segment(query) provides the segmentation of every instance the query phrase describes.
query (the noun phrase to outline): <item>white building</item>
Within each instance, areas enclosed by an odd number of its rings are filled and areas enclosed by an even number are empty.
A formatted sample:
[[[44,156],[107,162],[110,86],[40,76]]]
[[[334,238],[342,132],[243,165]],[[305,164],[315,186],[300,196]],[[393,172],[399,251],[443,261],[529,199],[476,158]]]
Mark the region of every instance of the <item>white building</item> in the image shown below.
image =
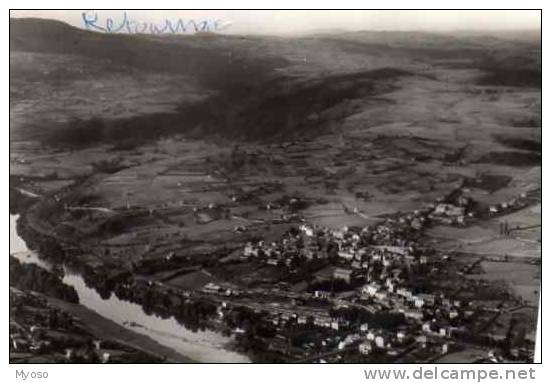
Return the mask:
[[[378,284],[373,282],[368,284],[367,284],[362,287],[362,293],[370,296],[374,296],[381,288],[382,287]]]
[[[359,352],[364,355],[368,355],[373,349],[373,346],[371,342],[370,341],[367,341],[360,343],[358,347]]]

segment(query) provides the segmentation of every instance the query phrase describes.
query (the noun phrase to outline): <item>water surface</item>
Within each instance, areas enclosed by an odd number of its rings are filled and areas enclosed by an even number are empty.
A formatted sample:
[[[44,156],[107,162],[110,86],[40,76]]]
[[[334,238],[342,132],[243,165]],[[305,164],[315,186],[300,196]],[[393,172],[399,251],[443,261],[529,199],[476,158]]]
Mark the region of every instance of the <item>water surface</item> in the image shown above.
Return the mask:
[[[94,289],[87,287],[82,277],[78,274],[66,269],[63,282],[75,288],[79,297],[80,304],[117,323],[135,332],[148,336],[161,344],[174,350],[187,357],[199,362],[237,363],[250,361],[247,357],[222,348],[232,339],[210,330],[193,332],[181,325],[173,318],[164,319],[155,315],[147,315],[139,304],[121,300],[113,294],[107,299],[103,299]],[[18,236],[16,229],[17,215],[10,215],[10,253],[22,262],[36,264],[47,269],[51,269],[51,264],[38,258],[35,252],[29,250],[23,240]]]

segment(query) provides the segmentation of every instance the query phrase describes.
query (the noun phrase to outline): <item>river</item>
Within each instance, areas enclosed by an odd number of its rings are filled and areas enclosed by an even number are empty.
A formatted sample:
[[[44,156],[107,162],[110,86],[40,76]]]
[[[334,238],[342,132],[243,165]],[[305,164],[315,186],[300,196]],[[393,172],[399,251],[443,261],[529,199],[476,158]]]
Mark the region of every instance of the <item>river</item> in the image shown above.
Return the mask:
[[[173,318],[164,319],[154,315],[147,315],[140,305],[121,300],[113,294],[107,299],[103,299],[94,289],[87,287],[81,276],[66,269],[63,282],[75,288],[81,304],[108,319],[133,331],[147,336],[164,346],[168,347],[193,360],[199,362],[237,363],[250,361],[246,356],[224,349],[224,347],[231,339],[220,334],[209,330],[193,332],[181,325]],[[34,252],[29,250],[24,242],[18,235],[16,229],[17,215],[10,215],[10,254],[25,263],[33,263],[47,269],[51,269],[51,264],[39,258]]]

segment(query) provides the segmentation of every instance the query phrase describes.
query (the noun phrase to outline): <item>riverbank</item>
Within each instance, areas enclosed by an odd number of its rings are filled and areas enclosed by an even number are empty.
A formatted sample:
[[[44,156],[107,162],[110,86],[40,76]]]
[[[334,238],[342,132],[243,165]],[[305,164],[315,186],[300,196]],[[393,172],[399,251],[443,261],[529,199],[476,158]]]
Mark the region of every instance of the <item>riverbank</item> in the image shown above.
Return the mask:
[[[53,306],[68,312],[81,320],[87,329],[93,334],[104,339],[111,339],[130,346],[144,352],[158,357],[169,363],[196,363],[196,361],[160,344],[147,336],[135,332],[120,325],[79,304],[74,304],[50,297],[45,297],[49,303]]]
[[[15,216],[10,216],[10,227],[11,231],[10,252],[24,262],[42,265],[51,263],[65,265],[64,283],[75,288],[83,305],[68,305],[64,302],[57,301],[57,305],[67,305],[67,309],[82,317],[84,322],[91,325],[99,334],[107,334],[142,349],[151,350],[160,355],[168,362],[180,363],[199,362],[249,362],[248,358],[235,352],[225,349],[232,339],[212,331],[204,329],[189,330],[170,315],[171,310],[177,308],[178,304],[173,305],[168,309],[155,305],[152,310],[144,311],[140,293],[148,292],[148,286],[138,286],[123,290],[115,290],[121,283],[112,283],[108,276],[84,264],[79,264],[78,259],[67,260],[62,246],[56,243],[55,249],[49,246],[43,247],[44,241],[49,242],[53,240],[38,232],[28,225],[24,214],[18,221]],[[28,251],[27,244],[40,252],[40,259],[34,251]],[[42,250],[58,250],[54,254]],[[133,294],[127,295],[132,290]]]

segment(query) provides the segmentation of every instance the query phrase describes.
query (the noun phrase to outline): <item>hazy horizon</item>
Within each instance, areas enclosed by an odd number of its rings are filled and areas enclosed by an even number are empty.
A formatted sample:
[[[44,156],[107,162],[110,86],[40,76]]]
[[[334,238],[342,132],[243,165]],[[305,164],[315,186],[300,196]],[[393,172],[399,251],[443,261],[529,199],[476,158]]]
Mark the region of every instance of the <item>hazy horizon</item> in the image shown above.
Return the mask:
[[[73,10],[69,11],[49,10],[12,10],[9,17],[26,18],[30,17],[63,21],[75,27],[87,29],[82,15],[85,11],[89,19],[97,17],[96,25],[104,25],[110,17],[114,26],[119,25],[123,19],[126,11],[128,19],[138,23],[149,23],[161,26],[167,19],[175,24],[180,19],[185,21],[194,20],[198,22],[204,21],[219,22],[224,26],[222,32],[229,34],[286,35],[297,35],[328,31],[352,32],[359,31],[372,31],[376,32],[389,31],[448,32],[498,32],[521,31],[537,31],[541,29],[541,11],[465,10],[423,11],[419,10],[333,11],[308,11],[298,10],[284,11],[280,10],[274,11],[234,11],[203,10],[143,11],[139,10],[95,11]]]

